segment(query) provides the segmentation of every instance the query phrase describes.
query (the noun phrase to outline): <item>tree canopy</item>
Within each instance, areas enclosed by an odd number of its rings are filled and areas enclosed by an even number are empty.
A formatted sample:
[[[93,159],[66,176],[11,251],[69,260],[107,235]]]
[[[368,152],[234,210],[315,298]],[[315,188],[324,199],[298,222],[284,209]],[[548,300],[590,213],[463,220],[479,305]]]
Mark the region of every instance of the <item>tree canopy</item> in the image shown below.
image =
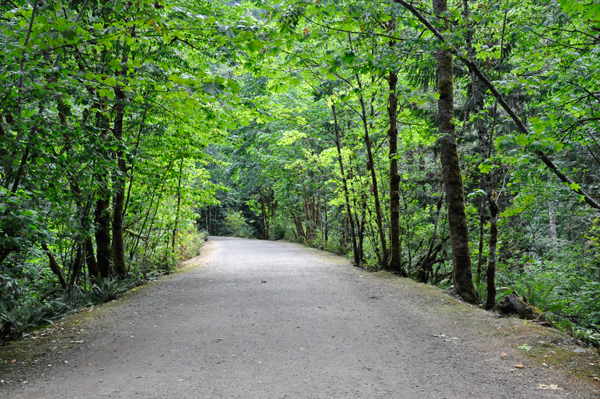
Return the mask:
[[[4,340],[78,306],[112,297],[117,291],[176,268],[179,262],[198,253],[203,230],[208,234],[292,240],[350,257],[355,265],[374,271],[384,270],[449,289],[466,300],[493,309],[501,296],[513,290],[569,328],[597,329],[600,324],[598,231],[600,145],[599,124],[600,5],[588,0],[496,1],[306,0],[238,2],[82,0],[46,2],[12,0],[1,4],[0,136],[0,337]]]

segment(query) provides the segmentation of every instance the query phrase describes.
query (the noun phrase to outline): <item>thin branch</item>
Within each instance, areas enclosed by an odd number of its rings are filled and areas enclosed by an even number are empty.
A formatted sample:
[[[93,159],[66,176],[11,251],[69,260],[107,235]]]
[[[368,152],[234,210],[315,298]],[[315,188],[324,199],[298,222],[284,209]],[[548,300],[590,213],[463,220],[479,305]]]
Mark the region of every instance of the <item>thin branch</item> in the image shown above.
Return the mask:
[[[471,71],[484,83],[503,108],[509,115],[521,132],[529,136],[530,133],[525,125],[512,108],[508,104],[504,98],[498,91],[492,82],[490,82],[477,66],[466,57],[451,43],[446,38],[440,31],[436,28],[413,6],[404,0],[392,0],[396,3],[400,4],[409,11],[434,34],[434,36],[447,46],[448,50],[453,54]],[[600,210],[600,204],[592,198],[576,184],[555,165],[545,152],[538,150],[533,151],[540,159],[559,179],[565,183],[577,194],[583,197],[586,203],[595,209]]]

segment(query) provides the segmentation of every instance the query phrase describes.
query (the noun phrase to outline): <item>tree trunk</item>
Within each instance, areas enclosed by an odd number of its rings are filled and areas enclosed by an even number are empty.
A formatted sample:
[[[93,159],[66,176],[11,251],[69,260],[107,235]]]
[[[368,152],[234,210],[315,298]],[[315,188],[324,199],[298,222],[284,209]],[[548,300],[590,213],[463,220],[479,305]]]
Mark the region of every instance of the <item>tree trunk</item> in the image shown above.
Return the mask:
[[[49,260],[49,266],[52,272],[57,276],[62,288],[65,289],[67,288],[67,285],[62,273],[60,267],[49,249],[45,243],[41,243],[43,244],[41,245]]]
[[[98,271],[102,278],[108,278],[110,273],[110,263],[112,251],[111,247],[110,230],[110,218],[109,209],[110,201],[105,193],[101,193],[105,198],[98,199],[96,203],[95,218],[96,229],[95,234],[97,258],[97,263]]]
[[[549,201],[548,204],[549,228],[549,235],[554,246],[556,246],[557,242],[557,232],[555,219],[554,214],[554,207],[552,201]]]
[[[69,279],[68,288],[68,293],[71,294],[76,282],[80,275],[83,267],[84,259],[84,245],[78,244],[77,247],[76,254],[71,274]]]
[[[291,214],[295,224],[296,230],[297,242],[303,242],[305,237],[304,228],[303,230],[302,222],[299,216],[298,216],[291,210],[290,209],[290,214]],[[302,237],[302,241],[301,240]]]
[[[497,227],[499,207],[496,201],[496,193],[492,192],[489,197],[490,215],[491,213],[490,226],[489,251],[489,259],[486,273],[487,285],[487,297],[485,307],[486,310],[490,310],[494,308],[496,304],[495,303],[496,290],[495,285],[495,273],[496,259],[497,245],[498,227]]]
[[[393,272],[400,273],[404,278],[409,276],[402,266],[401,262],[400,239],[400,195],[399,191],[400,183],[400,175],[398,171],[397,148],[398,133],[397,120],[398,97],[396,92],[397,82],[397,74],[391,71],[388,78],[389,90],[388,104],[389,126],[388,133],[389,153],[389,160],[390,164],[389,169],[390,201],[390,248],[391,255],[389,263],[389,270]]]
[[[88,269],[88,273],[91,278],[97,277],[99,272],[98,265],[95,258],[94,253],[94,249],[92,239],[88,237],[84,242],[86,258],[86,262]]]
[[[338,159],[344,192],[346,207],[347,217],[349,221],[351,233],[353,252],[353,258],[356,267],[360,266],[360,255],[359,255],[356,237],[350,204],[348,187],[345,175],[342,157],[340,139],[339,128],[335,106],[333,103],[331,107],[334,119],[334,124],[335,142],[338,155]]]
[[[172,233],[172,250],[174,255],[176,256],[175,246],[176,242],[176,236],[178,227],[180,210],[181,206],[181,186],[183,167],[183,162],[184,158],[182,157],[180,163],[178,182],[177,201],[177,205],[174,226]]]
[[[115,191],[113,215],[113,245],[115,273],[120,276],[125,276],[127,273],[125,258],[124,236],[123,223],[123,210],[125,198],[125,178],[127,174],[127,168],[123,152],[120,148],[117,152],[117,161],[119,172],[115,181]],[[116,111],[113,133],[116,140],[122,143],[123,135],[123,123],[125,108],[125,97],[124,92],[117,88],[114,90],[116,99],[115,107]]]
[[[471,303],[478,303],[478,295],[472,277],[468,227],[465,209],[463,184],[455,135],[455,127],[452,121],[454,117],[453,56],[451,52],[440,47],[437,51],[438,55],[438,91],[439,95],[438,106],[439,140],[444,183],[446,193],[451,244],[453,255],[453,274],[454,284],[453,293]],[[447,0],[433,0],[433,6],[435,14],[439,19],[447,10]]]
[[[516,293],[512,292],[511,294],[504,297],[503,300],[498,303],[497,308],[499,313],[503,316],[512,315],[516,315],[523,319],[532,320],[536,319],[540,316],[541,312],[540,310],[528,304],[525,298],[520,298]]]
[[[473,107],[473,111],[477,119],[475,123],[479,141],[479,146],[480,162],[484,161],[488,158],[487,132],[484,121],[484,98],[483,93],[485,89],[480,80],[474,72],[470,70],[471,87]],[[486,222],[486,199],[482,196],[479,206],[479,234],[478,257],[475,280],[478,285],[481,281],[482,270],[485,263],[485,258],[483,254],[484,248],[484,229]],[[468,59],[473,63],[477,62],[476,51],[472,44],[473,33],[473,29],[469,27],[466,34],[466,44]],[[488,174],[479,173],[479,189],[487,193],[488,186]],[[465,20],[468,20],[470,13],[468,0],[463,2],[464,10],[463,12]]]
[[[478,251],[478,261],[476,271],[475,280],[478,285],[481,281],[481,276],[483,267],[485,260],[483,253],[484,249],[484,229],[486,221],[485,214],[485,198],[482,198],[479,209],[479,228]]]
[[[361,117],[363,124],[365,146],[367,150],[368,164],[368,168],[370,172],[372,181],[374,202],[375,206],[376,220],[382,252],[381,267],[387,270],[389,267],[388,263],[389,261],[385,232],[383,226],[383,221],[378,189],[378,185],[371,143],[369,132],[369,127],[367,117],[367,111],[362,93],[362,85],[359,75],[356,75],[357,84],[361,90],[361,94],[359,98],[361,106]]]

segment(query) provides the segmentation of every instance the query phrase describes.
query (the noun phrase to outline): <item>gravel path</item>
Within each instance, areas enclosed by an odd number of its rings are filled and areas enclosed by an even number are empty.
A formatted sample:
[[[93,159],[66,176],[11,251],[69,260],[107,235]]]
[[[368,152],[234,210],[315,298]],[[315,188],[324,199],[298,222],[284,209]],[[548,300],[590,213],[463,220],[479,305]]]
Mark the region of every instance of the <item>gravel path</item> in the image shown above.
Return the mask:
[[[465,323],[456,321],[460,311],[445,311],[446,308],[466,308],[448,296],[447,303],[452,306],[432,305],[431,288],[373,276],[350,266],[339,258],[289,243],[211,237],[201,258],[202,266],[158,282],[116,305],[110,320],[97,327],[80,350],[72,352],[67,363],[47,367],[9,396],[15,398],[370,398],[577,398],[591,397],[570,386],[564,377],[539,367],[517,368],[499,358],[500,341],[478,332],[495,321],[479,314]],[[539,383],[550,384],[559,383],[564,390],[539,390]]]

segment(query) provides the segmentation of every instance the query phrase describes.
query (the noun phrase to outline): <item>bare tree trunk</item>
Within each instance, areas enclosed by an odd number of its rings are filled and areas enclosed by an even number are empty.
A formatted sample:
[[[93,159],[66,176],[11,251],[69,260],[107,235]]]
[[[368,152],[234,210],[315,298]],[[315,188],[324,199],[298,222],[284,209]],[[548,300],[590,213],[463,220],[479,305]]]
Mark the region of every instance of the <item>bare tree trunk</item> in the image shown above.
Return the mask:
[[[465,209],[463,184],[455,135],[455,127],[452,121],[454,117],[453,59],[451,51],[439,47],[438,51],[438,91],[439,95],[438,106],[439,139],[443,177],[446,193],[451,243],[453,255],[453,274],[454,284],[453,293],[472,303],[478,303],[478,295],[474,285],[472,277],[468,227]],[[446,0],[433,0],[433,6],[435,14],[439,18],[448,11]]]
[[[495,281],[495,271],[496,261],[497,243],[498,229],[497,225],[499,208],[496,199],[497,195],[494,191],[489,195],[490,215],[491,213],[490,226],[489,253],[488,267],[486,272],[487,286],[487,297],[485,307],[486,311],[492,309],[496,306],[495,299],[496,294]]]
[[[335,142],[338,155],[338,160],[344,191],[347,215],[350,224],[353,252],[353,258],[356,267],[360,266],[360,257],[358,249],[355,230],[352,215],[349,196],[348,187],[344,170],[341,149],[339,128],[335,106],[333,103],[331,107],[334,119]]]

